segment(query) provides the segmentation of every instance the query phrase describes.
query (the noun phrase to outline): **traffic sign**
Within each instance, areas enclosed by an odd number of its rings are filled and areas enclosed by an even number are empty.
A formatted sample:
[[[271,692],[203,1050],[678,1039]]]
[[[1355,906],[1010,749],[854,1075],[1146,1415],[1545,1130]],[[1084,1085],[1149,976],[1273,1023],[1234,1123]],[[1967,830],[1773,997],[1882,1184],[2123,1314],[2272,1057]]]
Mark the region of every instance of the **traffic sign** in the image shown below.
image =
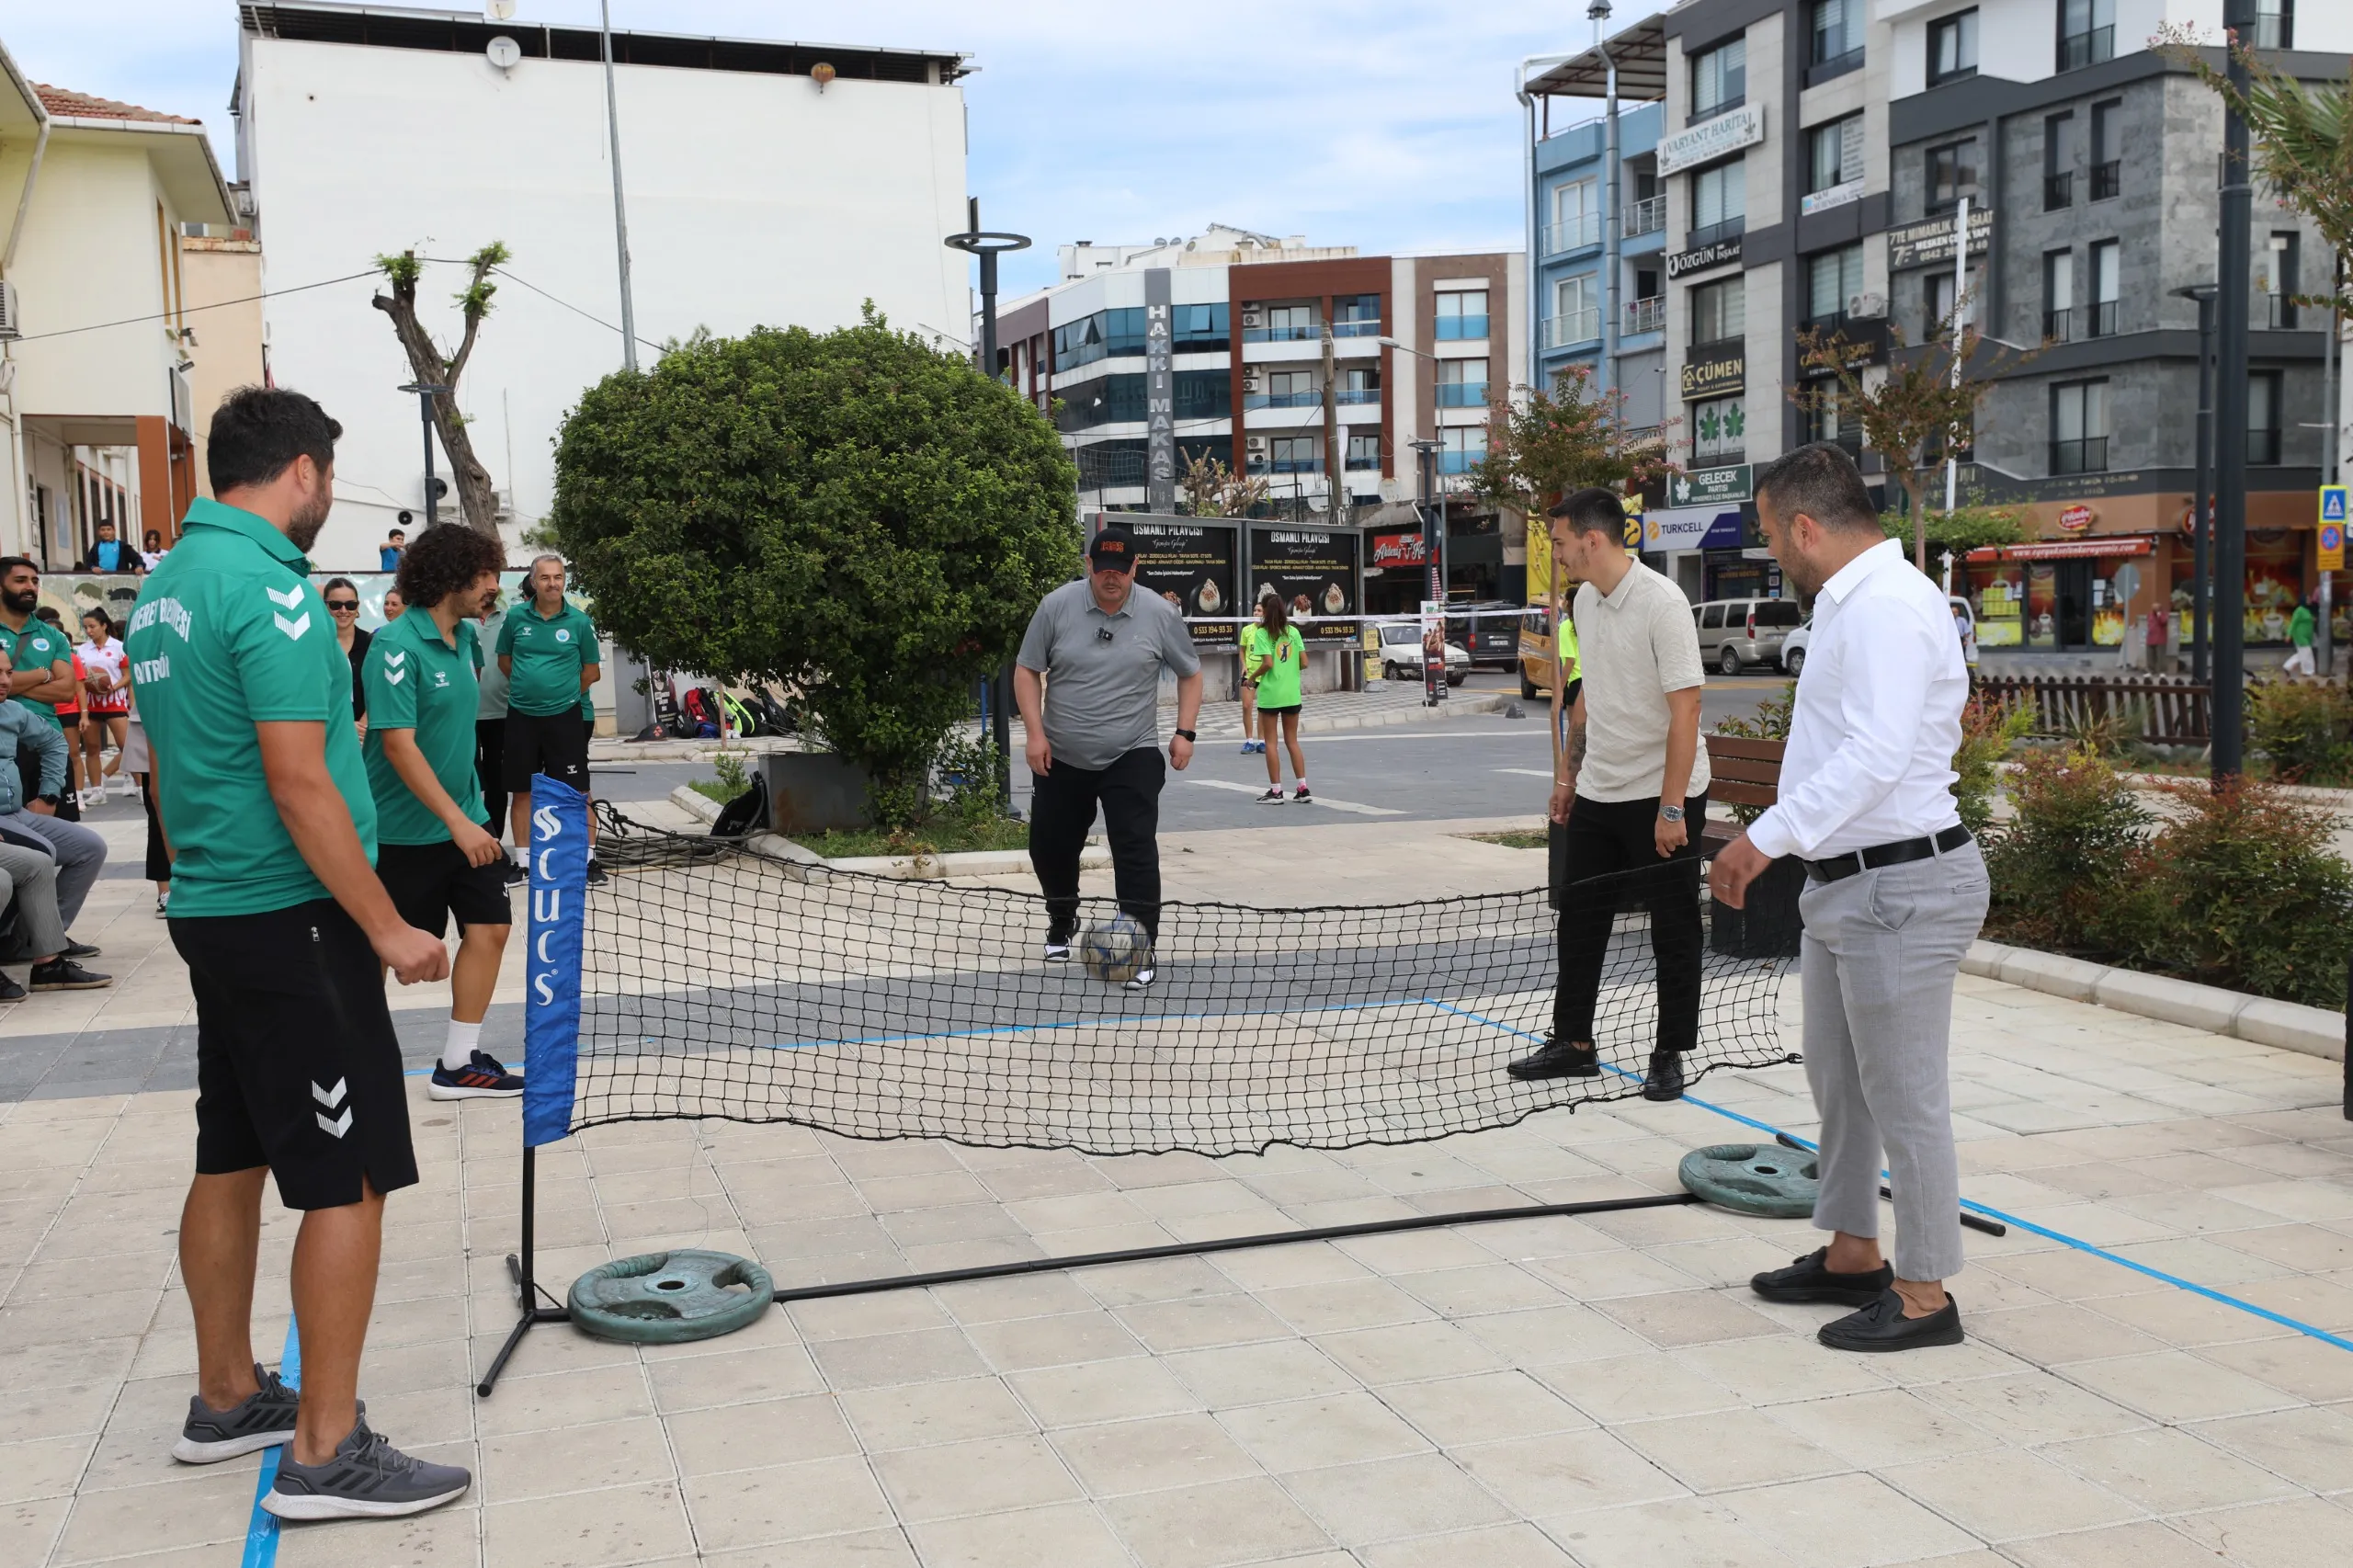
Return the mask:
[[[2316,570],[2325,573],[2345,570],[2345,531],[2347,522],[2347,487],[2340,484],[2320,486],[2318,492],[2318,537],[2316,542]]]
[[[2341,484],[2320,486],[2318,491],[2319,504],[2319,520],[2324,523],[2345,524],[2349,520],[2347,507],[2347,486]]]

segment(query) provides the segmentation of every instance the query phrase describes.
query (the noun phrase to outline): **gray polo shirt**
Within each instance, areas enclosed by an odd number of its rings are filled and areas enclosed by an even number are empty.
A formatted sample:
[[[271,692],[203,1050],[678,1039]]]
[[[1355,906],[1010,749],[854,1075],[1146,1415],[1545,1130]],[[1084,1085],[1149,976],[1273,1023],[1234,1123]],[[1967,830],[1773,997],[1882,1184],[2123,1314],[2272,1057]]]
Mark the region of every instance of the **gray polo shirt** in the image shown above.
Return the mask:
[[[1017,658],[1021,666],[1047,675],[1043,725],[1055,759],[1087,770],[1102,770],[1129,751],[1157,746],[1157,687],[1164,668],[1181,677],[1198,674],[1201,665],[1177,610],[1159,595],[1136,589],[1118,614],[1108,616],[1096,605],[1089,582],[1081,578],[1046,595],[1030,621]]]

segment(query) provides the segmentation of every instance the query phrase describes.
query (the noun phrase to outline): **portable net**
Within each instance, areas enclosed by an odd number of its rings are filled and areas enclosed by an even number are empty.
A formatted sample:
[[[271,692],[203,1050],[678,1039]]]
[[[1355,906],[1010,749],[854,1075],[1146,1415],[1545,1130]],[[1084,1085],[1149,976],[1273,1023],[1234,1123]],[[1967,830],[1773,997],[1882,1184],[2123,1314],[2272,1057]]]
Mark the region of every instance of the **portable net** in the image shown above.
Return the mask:
[[[1044,962],[1045,911],[1037,893],[831,870],[740,845],[654,833],[607,812],[601,856],[616,874],[586,899],[574,1131],[624,1119],[699,1119],[789,1122],[860,1139],[937,1138],[974,1145],[1066,1148],[1104,1154],[1186,1150],[1216,1156],[1282,1144],[1321,1148],[1408,1142],[1510,1124],[1540,1110],[1639,1095],[1656,1028],[1658,993],[1642,878],[1680,877],[1699,904],[1703,936],[1698,1044],[1685,1055],[1686,1076],[1790,1061],[1778,1018],[1787,937],[1709,906],[1693,861],[1646,869],[1569,890],[1619,903],[1602,957],[1596,1041],[1606,1068],[1598,1078],[1516,1081],[1505,1063],[1535,1049],[1552,1023],[1556,920],[1544,889],[1372,907],[1266,908],[1171,901],[1161,909],[1155,983],[1139,992],[1092,978],[1078,962]],[[1110,898],[1083,900],[1082,928],[1116,913]]]

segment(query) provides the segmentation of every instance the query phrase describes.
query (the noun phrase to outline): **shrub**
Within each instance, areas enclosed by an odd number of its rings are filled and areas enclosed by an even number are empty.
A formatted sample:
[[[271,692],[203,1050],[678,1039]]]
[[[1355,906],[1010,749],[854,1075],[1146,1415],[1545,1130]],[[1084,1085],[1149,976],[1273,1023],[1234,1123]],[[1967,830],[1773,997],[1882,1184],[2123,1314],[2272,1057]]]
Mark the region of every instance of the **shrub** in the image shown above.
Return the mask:
[[[2104,926],[2114,915],[2118,891],[2152,819],[2108,761],[2095,754],[2070,751],[2030,754],[2021,761],[2009,784],[2015,816],[1989,837],[1985,852],[1993,888],[1986,934],[1997,940],[2053,951],[2094,957],[2103,949]]]
[[[1951,764],[1958,777],[1951,787],[1961,823],[1981,841],[1987,835],[1993,821],[1994,801],[2002,783],[1999,766],[2018,741],[2030,731],[2036,714],[2031,698],[2008,705],[1972,697],[1965,706],[1961,719],[1962,740]]]
[[[2275,778],[2313,784],[2340,784],[2353,780],[2353,695],[2337,683],[2271,680],[2254,683],[2247,690],[2245,715],[2247,739],[2269,760]]]

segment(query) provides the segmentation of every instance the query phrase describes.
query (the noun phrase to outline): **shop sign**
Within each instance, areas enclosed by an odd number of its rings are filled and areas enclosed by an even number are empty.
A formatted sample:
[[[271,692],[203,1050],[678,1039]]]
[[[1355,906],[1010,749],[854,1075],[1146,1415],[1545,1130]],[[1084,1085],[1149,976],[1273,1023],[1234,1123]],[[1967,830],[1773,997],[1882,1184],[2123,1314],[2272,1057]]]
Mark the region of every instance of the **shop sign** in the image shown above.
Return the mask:
[[[2058,524],[2063,529],[2072,533],[2081,533],[2088,529],[2096,519],[2097,515],[2094,509],[2086,505],[2078,504],[2065,508],[2059,514]]]
[[[1358,559],[1364,535],[1355,531],[1295,528],[1253,528],[1250,550],[1252,601],[1268,586],[1285,599],[1305,640],[1310,643],[1357,642],[1358,636]]]
[[[1677,508],[1686,506],[1720,508],[1753,499],[1753,465],[1742,464],[1697,470],[1674,475],[1668,482],[1673,503]]]
[[[1644,534],[1644,514],[1639,509],[1628,508],[1622,536],[1624,548],[1631,553],[1639,554]]]
[[[1714,161],[1763,141],[1766,133],[1762,106],[1749,104],[1660,140],[1655,148],[1656,173],[1666,176]]]
[[[1374,535],[1372,539],[1372,569],[1384,570],[1391,567],[1420,567],[1427,559],[1426,536],[1421,530],[1408,532]]]
[[[1735,235],[1667,256],[1665,265],[1666,278],[1672,281],[1692,274],[1739,262],[1742,257],[1743,235]]]
[[[1948,215],[1887,230],[1888,265],[1891,271],[1952,261],[1954,217]],[[1990,247],[1993,216],[1991,210],[1972,205],[1970,216],[1968,246],[1971,256],[1984,254]]]
[[[1745,339],[1733,339],[1711,345],[1695,345],[1688,352],[1690,356],[1680,369],[1680,395],[1686,401],[1707,399],[1745,391]]]
[[[1984,547],[1969,551],[1966,561],[1979,564],[1999,561],[2030,561],[2063,559],[2146,556],[2154,553],[2154,536],[2104,536],[2069,540],[2040,541],[2009,546]]]
[[[1552,591],[1552,555],[1548,519],[1540,509],[1529,514],[1526,521],[1525,544],[1525,578],[1528,602],[1532,605],[1549,603]]]
[[[1230,646],[1235,639],[1232,618],[1243,613],[1235,599],[1238,529],[1235,526],[1178,518],[1122,518],[1137,540],[1137,585],[1140,590],[1157,593],[1188,619],[1195,644]]]
[[[1811,215],[1851,203],[1860,199],[1864,192],[1864,180],[1858,177],[1804,196],[1801,202],[1802,214]]]

